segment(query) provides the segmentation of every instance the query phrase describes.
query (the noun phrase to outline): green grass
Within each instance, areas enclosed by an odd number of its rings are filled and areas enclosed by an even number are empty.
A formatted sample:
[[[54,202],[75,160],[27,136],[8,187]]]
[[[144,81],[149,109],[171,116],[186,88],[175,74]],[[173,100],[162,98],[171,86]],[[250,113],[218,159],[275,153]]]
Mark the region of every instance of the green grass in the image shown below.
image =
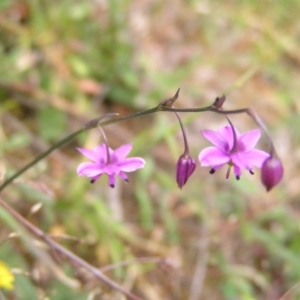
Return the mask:
[[[199,299],[278,299],[300,281],[299,264],[299,142],[299,51],[300,23],[298,19],[299,1],[154,1],[79,1],[5,0],[0,3],[0,169],[0,178],[11,175],[59,140],[80,128],[88,121],[107,112],[118,112],[121,116],[155,106],[181,88],[175,107],[199,107],[208,105],[227,90],[226,108],[252,107],[265,120],[285,167],[285,179],[274,191],[266,193],[260,182],[259,169],[253,177],[245,173],[238,183],[232,177],[226,180],[224,168],[213,175],[199,166],[185,187],[179,191],[175,181],[175,165],[183,150],[182,136],[174,114],[161,113],[104,127],[112,149],[130,141],[134,145],[132,155],[144,157],[147,163],[145,168],[129,175],[129,185],[120,181],[112,194],[104,177],[94,184],[76,174],[77,165],[84,160],[74,148],[79,147],[93,147],[101,142],[100,132],[96,129],[89,131],[55,152],[21,176],[1,193],[0,197],[36,226],[55,237],[57,241],[98,268],[141,257],[162,257],[170,260],[173,264],[140,264],[117,268],[106,275],[144,299],[194,299],[190,289],[198,259],[202,257],[198,245],[205,238],[203,228],[207,228],[208,245],[202,267],[206,272]],[[39,245],[9,218],[8,212],[1,209],[0,258],[13,269],[23,270],[16,275],[15,290],[3,292],[7,299],[97,299],[101,297],[117,300],[115,292],[67,261],[64,257],[52,257],[64,274],[80,283],[80,288],[76,289],[54,275],[48,265],[40,259],[40,253],[54,254]],[[196,158],[200,150],[208,145],[199,133],[201,129],[215,129],[226,122],[223,116],[211,114],[182,114],[192,154]],[[231,117],[234,125],[244,131],[254,128],[253,122],[244,115]],[[114,202],[123,213],[121,220],[115,219]],[[22,237],[7,238],[10,233],[19,231]],[[43,203],[37,212],[30,211],[36,203]],[[293,300],[300,298],[295,288]]]

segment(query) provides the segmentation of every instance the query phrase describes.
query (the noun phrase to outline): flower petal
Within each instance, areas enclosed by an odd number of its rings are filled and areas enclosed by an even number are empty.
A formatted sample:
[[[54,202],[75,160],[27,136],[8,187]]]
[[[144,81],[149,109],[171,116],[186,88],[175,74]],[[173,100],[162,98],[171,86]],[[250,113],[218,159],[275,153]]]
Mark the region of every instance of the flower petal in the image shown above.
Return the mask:
[[[235,164],[234,165],[234,174],[239,177],[240,175],[241,177],[241,168]]]
[[[226,139],[219,133],[214,131],[208,130],[202,130],[201,132],[203,136],[215,146],[219,149],[225,152],[227,152],[230,150],[229,145]]]
[[[253,130],[246,132],[239,137],[238,142],[238,150],[241,151],[248,151],[253,149],[257,143],[260,138],[261,134],[259,129],[254,129],[256,130]]]
[[[95,183],[103,174],[102,172],[102,174],[92,177],[91,182],[91,183]]]
[[[220,164],[222,165],[217,165],[213,166],[213,170],[216,171],[221,168],[224,164]]]
[[[230,151],[233,147],[234,139],[233,131],[231,126],[227,125],[228,126],[221,127],[218,131],[218,132],[223,138],[223,139],[227,141],[228,145],[228,150],[226,151]],[[237,141],[239,139],[240,135],[239,131],[234,127],[235,132]]]
[[[265,160],[270,156],[267,152],[261,150],[253,149],[253,150],[246,152],[235,153],[231,155],[233,164],[235,164],[242,168],[249,170],[253,170],[253,167],[260,168]]]
[[[14,283],[15,279],[13,274],[9,268],[4,262],[0,261],[0,288],[11,290],[14,288]]]
[[[120,177],[126,182],[128,182],[128,177],[125,173],[121,171],[119,174]]]
[[[218,130],[218,134],[219,132],[224,138],[224,139],[228,140],[226,139],[231,139],[232,137],[232,127],[229,125],[225,125],[227,126],[222,127]],[[234,127],[235,132],[237,136],[238,139],[240,137],[240,133],[236,127]]]
[[[116,156],[117,160],[118,161],[123,160],[128,155],[132,148],[132,144],[125,144],[121,146],[114,151],[113,155]]]
[[[204,149],[199,153],[198,159],[202,166],[207,167],[205,166],[215,167],[223,165],[229,162],[230,160],[230,156],[229,156],[217,148],[213,147],[209,147]]]
[[[117,163],[117,165],[120,169],[121,171],[126,172],[132,172],[138,169],[143,168],[146,162],[145,161],[145,160],[139,157],[133,157],[131,158],[127,158],[122,161]]]
[[[107,162],[107,149],[105,144],[104,143],[100,145],[95,148],[95,152],[99,153],[98,154],[98,160],[97,162],[101,164],[106,164]],[[113,150],[110,148],[108,148],[110,156],[112,154]]]
[[[120,169],[117,165],[112,163],[113,164],[109,164],[103,167],[103,172],[107,174],[108,175],[115,175],[113,174],[117,175],[119,174],[121,170]]]
[[[85,148],[76,148],[80,153],[91,160],[95,162],[99,162],[99,153],[96,151],[91,149]]]
[[[89,162],[85,162],[80,164],[77,169],[77,174],[80,176],[94,177],[103,173],[103,172],[102,168],[98,165],[94,163]]]

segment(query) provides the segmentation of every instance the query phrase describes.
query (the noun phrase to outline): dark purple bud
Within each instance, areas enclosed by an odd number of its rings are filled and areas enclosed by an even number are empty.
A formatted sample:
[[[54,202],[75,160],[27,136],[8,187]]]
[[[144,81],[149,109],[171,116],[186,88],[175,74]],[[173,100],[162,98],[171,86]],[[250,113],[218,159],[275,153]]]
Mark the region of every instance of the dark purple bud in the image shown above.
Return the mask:
[[[195,170],[196,166],[196,163],[194,159],[188,155],[182,154],[184,155],[181,155],[177,163],[176,172],[176,178],[178,186],[180,189],[184,186],[188,179],[192,174]]]
[[[280,182],[283,176],[284,171],[283,166],[279,158],[275,157],[268,157],[264,162],[262,166],[261,173],[261,180],[265,187],[266,187],[267,191],[269,191]]]

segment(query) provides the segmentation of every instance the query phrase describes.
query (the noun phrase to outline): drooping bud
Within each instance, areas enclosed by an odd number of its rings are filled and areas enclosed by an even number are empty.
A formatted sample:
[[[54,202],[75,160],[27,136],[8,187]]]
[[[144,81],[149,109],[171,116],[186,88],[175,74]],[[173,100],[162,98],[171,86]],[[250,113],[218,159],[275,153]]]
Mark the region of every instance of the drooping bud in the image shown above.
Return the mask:
[[[261,171],[261,180],[265,187],[266,187],[267,191],[269,191],[280,182],[283,176],[284,171],[283,166],[279,158],[275,156],[273,157],[271,156],[265,160],[262,166]]]
[[[181,189],[186,183],[189,178],[195,170],[196,166],[196,163],[194,159],[189,155],[182,154],[179,158],[176,169],[176,178],[178,186]]]

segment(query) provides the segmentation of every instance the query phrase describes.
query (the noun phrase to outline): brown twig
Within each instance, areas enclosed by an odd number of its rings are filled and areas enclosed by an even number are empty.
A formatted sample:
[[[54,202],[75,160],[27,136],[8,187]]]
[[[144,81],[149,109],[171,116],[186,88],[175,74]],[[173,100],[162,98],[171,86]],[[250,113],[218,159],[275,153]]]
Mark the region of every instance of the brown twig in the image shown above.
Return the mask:
[[[74,263],[84,268],[90,272],[96,277],[109,286],[113,289],[118,291],[125,295],[128,299],[133,300],[142,300],[138,297],[126,290],[115,282],[110,279],[105,275],[98,269],[94,267],[70,251],[54,241],[46,234],[38,228],[33,225],[29,222],[3,200],[0,197],[0,205],[21,224],[34,235],[38,238],[42,240],[47,243],[52,250],[56,251],[64,256]]]

